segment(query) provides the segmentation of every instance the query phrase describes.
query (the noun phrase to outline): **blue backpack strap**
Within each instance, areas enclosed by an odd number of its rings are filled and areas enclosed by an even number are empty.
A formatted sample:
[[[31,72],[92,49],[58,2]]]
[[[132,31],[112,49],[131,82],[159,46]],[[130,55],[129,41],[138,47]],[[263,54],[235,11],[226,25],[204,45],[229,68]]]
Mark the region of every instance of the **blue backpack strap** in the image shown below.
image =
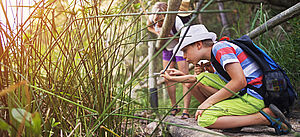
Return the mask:
[[[262,50],[259,50],[259,49],[247,35],[245,35],[235,40],[230,41],[228,41],[237,45],[246,53],[254,59],[256,63],[260,66],[263,72],[267,72],[272,70],[268,62],[264,59],[266,55],[264,54],[266,53],[262,53]]]
[[[231,78],[228,74],[223,68],[219,62],[218,62],[213,54],[212,50],[211,53],[211,60],[210,61],[217,72],[222,76],[228,81],[232,80],[231,79]]]

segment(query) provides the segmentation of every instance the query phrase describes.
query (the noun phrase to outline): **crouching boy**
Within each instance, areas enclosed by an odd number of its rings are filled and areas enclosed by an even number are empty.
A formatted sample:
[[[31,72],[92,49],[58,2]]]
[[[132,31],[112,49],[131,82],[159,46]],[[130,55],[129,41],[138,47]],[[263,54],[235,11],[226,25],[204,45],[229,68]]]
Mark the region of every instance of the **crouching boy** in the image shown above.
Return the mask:
[[[185,75],[178,70],[172,69],[161,75],[163,77],[170,81],[190,83],[194,83],[200,80],[200,82],[190,91],[195,98],[201,103],[198,108],[197,112],[195,114],[195,118],[200,126],[210,128],[224,129],[241,127],[255,125],[270,125],[275,128],[276,132],[282,134],[287,134],[290,130],[290,125],[277,107],[271,104],[270,107],[266,108],[262,96],[256,91],[245,87],[248,85],[258,88],[262,85],[262,80],[263,74],[261,70],[254,60],[250,57],[240,48],[236,45],[226,41],[215,42],[216,38],[216,34],[207,30],[204,25],[192,25],[188,31],[187,28],[188,27],[182,28],[180,41],[182,40],[183,34],[187,31],[187,35],[183,40],[182,44],[178,49],[184,52],[184,57],[186,61],[195,65],[201,60],[211,60],[213,55],[223,68],[229,75],[231,79],[230,81],[225,80],[218,72],[212,73],[208,73],[204,72],[199,74],[198,76],[190,75]],[[210,78],[236,93],[242,92],[242,99],[234,96],[231,92],[207,78],[208,76]],[[276,117],[279,122],[276,122],[268,116]],[[269,115],[264,115],[258,111],[262,110]],[[190,88],[192,84],[187,84]]]

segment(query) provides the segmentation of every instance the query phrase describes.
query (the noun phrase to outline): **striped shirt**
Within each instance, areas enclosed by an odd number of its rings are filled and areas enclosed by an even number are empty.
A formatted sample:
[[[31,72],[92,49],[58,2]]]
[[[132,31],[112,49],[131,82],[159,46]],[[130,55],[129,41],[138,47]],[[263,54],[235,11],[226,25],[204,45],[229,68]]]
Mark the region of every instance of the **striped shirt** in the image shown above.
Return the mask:
[[[260,88],[262,85],[263,74],[257,63],[241,49],[241,48],[234,44],[226,41],[221,41],[213,45],[212,50],[213,54],[218,62],[220,63],[224,70],[225,70],[225,65],[231,63],[239,62],[241,65],[248,84],[252,85],[257,88]],[[248,88],[247,91],[248,94],[254,97],[262,100],[264,98],[263,97],[253,90]],[[221,78],[227,82],[229,82],[227,80],[223,78],[220,74],[216,72]]]

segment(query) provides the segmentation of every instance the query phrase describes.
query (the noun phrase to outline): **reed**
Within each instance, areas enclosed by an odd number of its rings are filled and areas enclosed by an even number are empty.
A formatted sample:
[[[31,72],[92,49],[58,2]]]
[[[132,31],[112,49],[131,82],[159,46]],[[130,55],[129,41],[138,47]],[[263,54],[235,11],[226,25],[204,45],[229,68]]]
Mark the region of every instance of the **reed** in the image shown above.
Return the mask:
[[[138,83],[148,78],[146,69],[150,61],[157,57],[163,49],[160,49],[149,62],[144,65],[140,71],[133,75],[134,70],[139,64],[138,50],[147,48],[145,43],[157,39],[148,39],[145,13],[140,12],[140,8],[146,7],[141,11],[146,11],[150,5],[142,5],[133,0],[117,1],[89,2],[85,0],[61,1],[47,0],[49,1],[39,1],[30,7],[31,11],[29,18],[21,19],[23,13],[14,15],[16,17],[14,21],[6,24],[0,23],[0,72],[0,131],[0,136],[133,136],[137,134],[140,125],[135,123],[134,119],[141,119],[149,121],[154,121],[156,115],[166,115],[173,108],[159,108],[159,113],[154,115],[150,118],[137,117],[135,114],[144,110],[152,111],[148,103],[147,93],[142,96],[134,97],[132,94]],[[20,3],[8,8],[4,1],[0,1],[1,7],[7,21],[9,21],[7,12],[11,7],[21,11],[25,6]],[[288,38],[290,45],[295,41]],[[203,10],[200,12],[217,12]],[[180,125],[175,125],[184,128],[188,128]],[[125,81],[130,77],[129,83]],[[158,92],[163,91],[159,88]],[[148,89],[139,89],[143,91]]]

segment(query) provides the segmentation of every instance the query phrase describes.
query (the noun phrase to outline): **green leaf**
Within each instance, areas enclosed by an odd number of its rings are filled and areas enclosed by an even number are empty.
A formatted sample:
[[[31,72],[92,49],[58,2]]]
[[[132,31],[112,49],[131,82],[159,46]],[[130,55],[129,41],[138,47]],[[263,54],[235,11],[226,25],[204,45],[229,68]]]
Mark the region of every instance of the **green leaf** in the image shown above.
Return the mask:
[[[25,117],[25,125],[26,127],[30,127],[31,125],[32,120],[31,113],[30,113],[23,109],[19,108],[13,108],[11,112],[14,119],[18,121],[19,123],[23,123],[22,122]]]
[[[10,125],[5,122],[1,117],[0,119],[0,129],[4,130],[8,130],[12,127]]]
[[[133,6],[135,9],[139,9],[141,7],[140,3],[136,3],[138,4],[134,4]]]
[[[60,122],[56,122],[51,126],[54,127],[58,125],[62,123]]]
[[[62,123],[58,122],[55,122],[55,118],[53,118],[51,124],[52,127],[54,127]]]
[[[41,118],[39,113],[37,112],[36,112],[32,114],[32,128],[35,134],[38,135],[41,133]]]
[[[52,126],[55,122],[55,118],[52,118],[51,124]]]

